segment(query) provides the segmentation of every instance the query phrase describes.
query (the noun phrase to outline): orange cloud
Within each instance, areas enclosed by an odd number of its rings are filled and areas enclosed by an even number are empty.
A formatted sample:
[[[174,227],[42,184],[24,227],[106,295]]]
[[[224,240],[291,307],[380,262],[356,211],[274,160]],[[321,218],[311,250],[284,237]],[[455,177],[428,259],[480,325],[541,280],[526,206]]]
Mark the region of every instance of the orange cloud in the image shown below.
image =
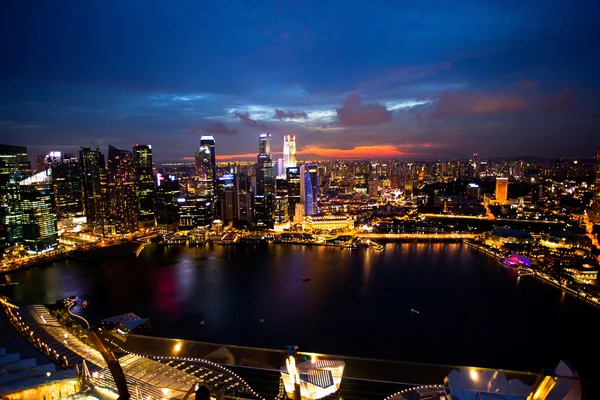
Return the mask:
[[[239,160],[244,160],[253,159],[257,157],[257,153],[247,153],[245,154],[236,154],[222,155],[216,154],[216,160],[220,161]]]
[[[373,145],[371,146],[358,146],[351,149],[345,149],[327,148],[316,146],[307,146],[302,150],[297,152],[297,154],[307,154],[331,158],[396,158],[408,154],[399,150],[397,146],[391,145]]]

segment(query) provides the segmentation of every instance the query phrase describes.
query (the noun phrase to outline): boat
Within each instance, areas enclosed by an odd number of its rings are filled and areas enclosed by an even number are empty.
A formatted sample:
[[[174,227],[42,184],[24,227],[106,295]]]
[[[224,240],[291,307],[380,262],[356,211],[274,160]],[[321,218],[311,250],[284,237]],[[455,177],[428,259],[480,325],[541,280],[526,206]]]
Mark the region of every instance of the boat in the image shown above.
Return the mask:
[[[306,276],[301,279],[304,281],[310,281],[313,279],[309,276]]]

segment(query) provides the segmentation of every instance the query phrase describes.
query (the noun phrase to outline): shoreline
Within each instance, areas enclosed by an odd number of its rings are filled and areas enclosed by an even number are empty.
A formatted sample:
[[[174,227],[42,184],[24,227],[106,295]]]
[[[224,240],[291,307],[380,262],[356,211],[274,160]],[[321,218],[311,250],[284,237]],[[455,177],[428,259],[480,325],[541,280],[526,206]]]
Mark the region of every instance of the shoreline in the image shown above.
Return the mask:
[[[573,289],[566,286],[562,285],[558,282],[547,277],[543,275],[536,269],[531,269],[534,271],[531,275],[542,281],[562,290],[571,295],[577,298],[585,303],[600,309],[600,300],[596,299],[590,298],[587,294],[581,295],[582,291],[577,291]],[[463,241],[468,246],[474,248],[487,254],[493,257],[499,261],[501,261],[501,257],[494,253],[490,251],[487,248],[471,242],[469,241]]]

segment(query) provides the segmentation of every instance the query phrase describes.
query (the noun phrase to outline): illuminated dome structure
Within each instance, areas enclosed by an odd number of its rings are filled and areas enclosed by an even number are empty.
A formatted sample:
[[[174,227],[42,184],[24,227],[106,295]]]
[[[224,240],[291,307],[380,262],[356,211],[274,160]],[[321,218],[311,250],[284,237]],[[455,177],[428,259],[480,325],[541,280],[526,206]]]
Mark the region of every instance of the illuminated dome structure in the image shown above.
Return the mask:
[[[590,250],[592,246],[592,242],[589,237],[572,234],[564,231],[556,231],[545,235],[540,240],[540,244],[550,249],[563,250]]]

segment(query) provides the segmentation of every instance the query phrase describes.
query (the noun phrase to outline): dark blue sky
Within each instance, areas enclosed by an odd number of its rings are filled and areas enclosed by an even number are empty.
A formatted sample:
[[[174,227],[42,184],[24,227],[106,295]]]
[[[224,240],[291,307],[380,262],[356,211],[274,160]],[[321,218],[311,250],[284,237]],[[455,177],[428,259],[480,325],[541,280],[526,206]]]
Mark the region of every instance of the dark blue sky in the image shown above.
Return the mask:
[[[259,131],[268,130],[273,133],[273,149],[280,152],[284,134],[296,134],[300,159],[335,157],[394,157],[412,159],[465,157],[476,151],[483,157],[523,155],[591,157],[600,141],[600,4],[596,1],[509,1],[300,1],[154,1],[0,0],[0,142],[28,146],[30,153],[44,153],[51,150],[76,151],[90,136],[105,152],[108,144],[127,149],[136,143],[152,144],[156,161],[192,157],[203,133],[215,135],[218,156],[256,155]]]

